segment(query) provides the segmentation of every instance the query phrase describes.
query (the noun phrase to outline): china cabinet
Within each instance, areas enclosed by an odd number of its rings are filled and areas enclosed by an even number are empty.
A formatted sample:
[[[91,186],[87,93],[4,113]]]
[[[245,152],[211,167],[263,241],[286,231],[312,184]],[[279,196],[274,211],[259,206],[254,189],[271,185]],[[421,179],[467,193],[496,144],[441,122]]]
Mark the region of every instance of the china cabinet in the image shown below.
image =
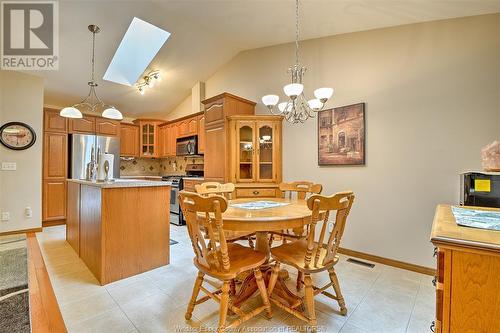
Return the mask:
[[[140,137],[140,149],[139,156],[147,158],[156,158],[160,156],[159,149],[159,126],[165,121],[157,120],[140,119],[133,122],[139,125]]]

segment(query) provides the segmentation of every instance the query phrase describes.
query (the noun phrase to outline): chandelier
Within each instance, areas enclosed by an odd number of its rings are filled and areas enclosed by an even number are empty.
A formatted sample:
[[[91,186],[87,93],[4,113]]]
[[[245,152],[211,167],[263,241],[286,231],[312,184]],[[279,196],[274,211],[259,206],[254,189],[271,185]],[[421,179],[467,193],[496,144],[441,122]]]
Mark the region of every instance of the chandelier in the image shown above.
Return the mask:
[[[142,81],[137,83],[136,85],[140,94],[144,95],[146,88],[153,88],[155,84],[155,81],[161,81],[161,77],[160,72],[159,70],[155,70],[148,73],[148,74],[143,77]]]
[[[119,120],[123,119],[121,112],[114,107],[106,104],[97,96],[96,89],[98,85],[95,81],[94,76],[95,54],[95,36],[101,29],[96,25],[89,25],[88,29],[93,35],[92,43],[91,80],[87,82],[89,87],[90,87],[88,95],[80,102],[69,107],[65,107],[60,112],[61,117],[74,118],[82,118],[83,116],[80,109],[92,113],[102,111],[102,117],[106,118]]]
[[[283,115],[288,122],[295,123],[303,123],[309,118],[314,118],[316,112],[321,111],[327,101],[333,94],[333,88],[318,88],[314,92],[315,99],[307,100],[303,92],[304,88],[302,81],[304,75],[306,71],[306,67],[302,67],[299,62],[299,0],[296,0],[296,24],[295,47],[295,64],[289,67],[287,72],[291,74],[291,83],[284,86],[283,90],[285,94],[289,99],[285,102],[279,103],[279,95],[266,95],[262,97],[263,104],[266,105],[272,114]]]

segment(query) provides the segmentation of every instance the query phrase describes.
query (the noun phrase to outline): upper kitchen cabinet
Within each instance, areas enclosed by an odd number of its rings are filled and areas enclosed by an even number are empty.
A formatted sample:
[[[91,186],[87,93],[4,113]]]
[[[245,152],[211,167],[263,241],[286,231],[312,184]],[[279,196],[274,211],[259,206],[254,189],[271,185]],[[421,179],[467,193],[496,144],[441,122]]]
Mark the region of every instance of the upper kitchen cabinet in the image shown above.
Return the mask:
[[[48,179],[61,178],[65,180],[67,176],[67,150],[68,148],[67,133],[59,133],[45,132],[43,139],[43,175],[44,179]]]
[[[198,117],[198,153],[200,154],[204,154],[205,150],[205,115],[203,114],[199,116]]]
[[[128,157],[139,157],[139,126],[131,124],[121,124],[120,129],[120,155]]]
[[[96,132],[96,118],[95,116],[83,115],[83,118],[75,118],[69,119],[69,132],[71,133],[90,134],[95,134]]]
[[[229,165],[230,159],[229,155],[231,140],[227,135],[229,123],[228,116],[235,115],[254,115],[256,103],[228,93],[224,93],[202,101],[205,110],[204,115],[204,126],[205,128],[203,141],[204,143],[204,159],[205,169],[204,171],[205,179],[210,181],[227,182],[231,180]]]
[[[142,157],[152,158],[156,158],[160,156],[159,147],[159,126],[164,123],[164,121],[158,120],[148,120],[141,119],[133,122],[139,125],[140,137],[140,149],[139,156]]]
[[[51,109],[45,108],[44,111],[44,131],[66,133],[68,129],[68,119],[63,117],[59,116],[60,111],[55,109]]]
[[[186,119],[181,120],[177,122],[177,137],[182,137],[193,136],[198,134],[198,118],[199,117],[195,116],[194,117],[190,117]]]
[[[97,135],[110,136],[120,136],[120,122],[116,120],[114,120],[98,117],[100,118],[96,118],[96,124],[95,126]]]

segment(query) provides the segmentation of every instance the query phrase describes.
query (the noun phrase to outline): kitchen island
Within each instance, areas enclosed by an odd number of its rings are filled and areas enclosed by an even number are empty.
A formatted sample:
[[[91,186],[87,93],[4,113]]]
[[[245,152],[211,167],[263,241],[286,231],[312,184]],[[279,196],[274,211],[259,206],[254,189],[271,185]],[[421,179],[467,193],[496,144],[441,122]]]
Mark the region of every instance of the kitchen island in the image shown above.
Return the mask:
[[[101,285],[128,277],[165,265],[169,264],[169,218],[170,186],[164,182],[145,180],[119,179],[111,183],[99,183],[82,180],[68,179],[66,239],[97,279]]]

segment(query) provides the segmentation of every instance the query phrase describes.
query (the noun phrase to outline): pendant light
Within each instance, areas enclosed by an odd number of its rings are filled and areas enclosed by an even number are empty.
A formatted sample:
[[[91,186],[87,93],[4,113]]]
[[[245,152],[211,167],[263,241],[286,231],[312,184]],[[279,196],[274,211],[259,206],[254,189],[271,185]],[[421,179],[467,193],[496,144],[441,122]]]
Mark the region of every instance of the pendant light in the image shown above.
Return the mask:
[[[92,49],[91,72],[91,79],[88,83],[89,89],[89,93],[81,102],[71,106],[63,108],[60,112],[61,117],[74,118],[82,118],[83,116],[80,110],[81,108],[89,112],[94,113],[102,110],[102,117],[110,119],[119,120],[123,119],[121,112],[114,107],[106,104],[97,96],[96,89],[98,85],[95,81],[94,77],[95,59],[95,35],[100,32],[100,28],[96,25],[89,25],[88,29],[92,34]]]

